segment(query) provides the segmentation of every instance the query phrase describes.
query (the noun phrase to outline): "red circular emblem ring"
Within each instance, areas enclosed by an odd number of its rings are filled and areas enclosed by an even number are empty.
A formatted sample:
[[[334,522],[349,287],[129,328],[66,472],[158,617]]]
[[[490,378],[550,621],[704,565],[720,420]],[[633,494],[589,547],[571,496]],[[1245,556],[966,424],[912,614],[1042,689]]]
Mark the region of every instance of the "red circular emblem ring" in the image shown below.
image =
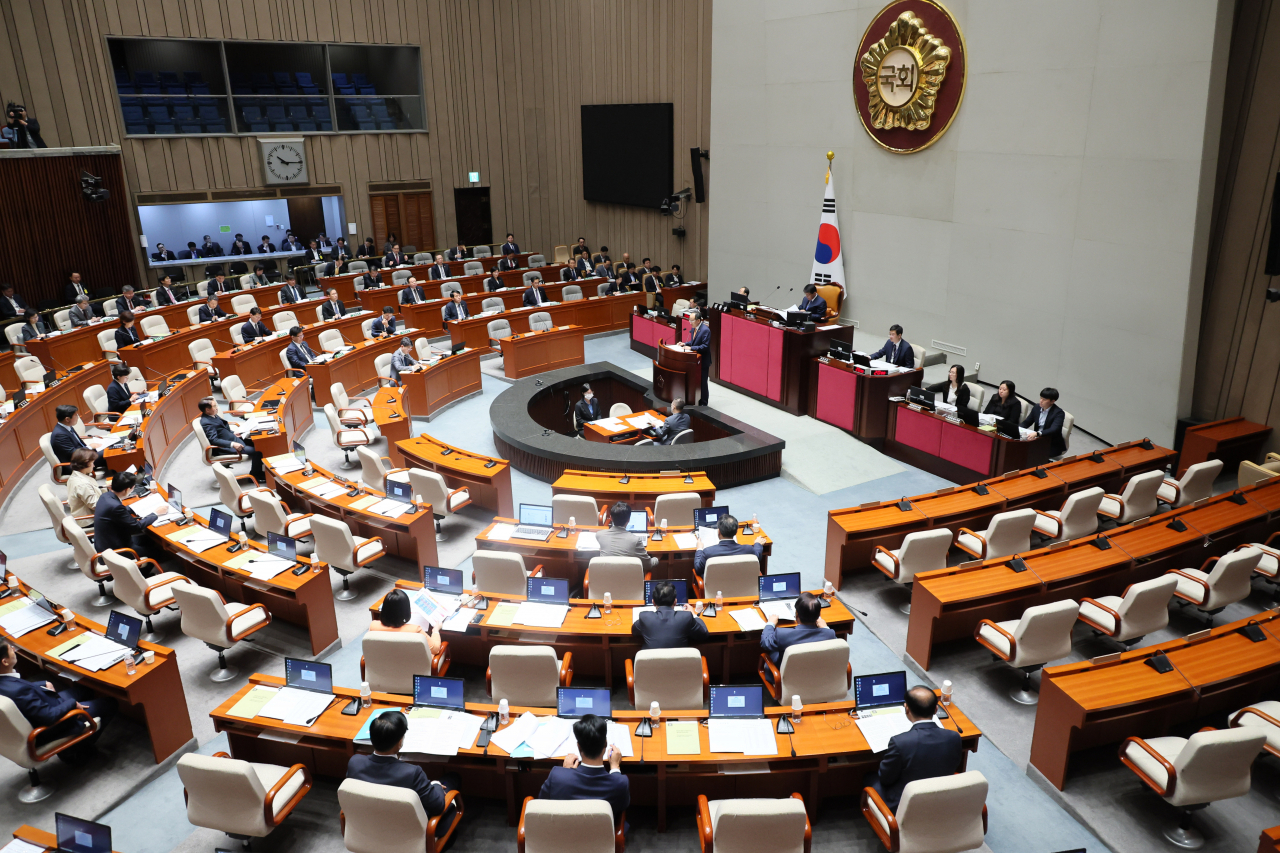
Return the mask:
[[[967,69],[964,37],[950,12],[936,0],[896,0],[885,7],[872,19],[860,42],[852,72],[855,107],[863,127],[879,147],[895,153],[912,153],[929,147],[949,129],[963,100]]]
[[[815,253],[815,261],[820,264],[829,264],[835,261],[840,255],[840,237],[838,229],[830,223],[821,223],[819,229],[818,240]]]

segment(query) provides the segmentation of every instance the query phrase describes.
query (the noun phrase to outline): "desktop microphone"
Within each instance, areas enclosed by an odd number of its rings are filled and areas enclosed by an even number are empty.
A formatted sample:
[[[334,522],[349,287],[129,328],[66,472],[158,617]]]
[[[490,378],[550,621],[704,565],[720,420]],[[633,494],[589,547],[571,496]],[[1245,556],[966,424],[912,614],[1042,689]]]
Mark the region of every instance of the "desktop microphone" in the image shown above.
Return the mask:
[[[779,284],[775,289],[775,290],[759,301],[759,304],[766,304],[768,299],[770,299],[780,291],[782,284]],[[788,288],[789,293],[794,291],[794,286]]]

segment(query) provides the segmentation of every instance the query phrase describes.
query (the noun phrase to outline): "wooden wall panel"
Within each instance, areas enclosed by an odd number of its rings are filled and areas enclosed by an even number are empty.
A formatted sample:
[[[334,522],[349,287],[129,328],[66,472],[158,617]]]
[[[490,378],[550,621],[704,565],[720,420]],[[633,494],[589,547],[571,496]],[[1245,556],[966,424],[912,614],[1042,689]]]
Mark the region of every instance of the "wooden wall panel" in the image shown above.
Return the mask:
[[[445,246],[456,238],[452,187],[467,185],[467,172],[477,170],[491,189],[494,237],[514,231],[522,247],[547,252],[584,235],[593,248],[606,243],[614,255],[652,256],[664,269],[680,262],[688,278],[701,278],[706,265],[706,205],[692,206],[682,222],[655,212],[582,200],[579,107],[585,103],[674,102],[674,191],[692,184],[687,149],[709,143],[710,29],[711,0],[317,0],[295,15],[287,4],[264,0],[7,0],[0,5],[8,51],[0,51],[0,94],[25,101],[50,146],[122,144],[125,179],[130,193],[254,188],[263,184],[260,157],[254,138],[125,139],[105,41],[109,36],[323,41],[420,45],[428,131],[421,133],[309,135],[307,145],[313,181],[342,185],[348,221],[357,222],[361,242],[371,228],[368,182],[432,180],[436,241]],[[670,234],[679,223],[689,231],[683,240]]]

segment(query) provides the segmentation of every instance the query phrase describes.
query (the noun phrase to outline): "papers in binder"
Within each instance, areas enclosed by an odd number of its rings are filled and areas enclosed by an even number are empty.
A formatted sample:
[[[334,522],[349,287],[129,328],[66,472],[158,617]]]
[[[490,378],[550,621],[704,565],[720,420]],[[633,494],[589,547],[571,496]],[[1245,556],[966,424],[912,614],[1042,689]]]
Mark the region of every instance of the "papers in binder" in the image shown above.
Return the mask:
[[[714,527],[699,527],[697,531],[701,547],[706,548],[719,543],[719,535],[718,528]]]
[[[581,551],[597,551],[601,549],[594,531],[583,531],[577,534],[576,550]]]
[[[781,620],[794,621],[795,619],[794,601],[790,600],[772,600],[768,601],[763,601],[758,605],[765,617],[776,616]]]
[[[291,725],[310,727],[328,706],[334,697],[330,694],[325,694],[283,686],[259,712],[259,716],[280,720]]]
[[[776,738],[772,722],[767,719],[728,719],[714,718],[709,721],[709,748],[711,752],[729,753],[741,753],[745,755],[778,755]]]
[[[291,453],[271,457],[265,460],[272,466],[277,474],[286,474],[301,470],[306,466]],[[275,424],[274,417],[267,422],[266,426],[271,426]]]
[[[753,607],[748,607],[728,611],[730,616],[737,622],[741,631],[745,632],[761,630],[765,627],[766,623],[757,610]]]
[[[910,731],[914,724],[906,717],[905,710],[895,713],[877,714],[857,719],[856,723],[873,752],[880,752],[887,749],[890,741],[894,736]]]
[[[568,605],[561,605],[532,602],[523,602],[519,605],[513,621],[517,623],[532,627],[558,628],[562,626],[569,609]]]
[[[633,625],[639,618],[641,613],[648,612],[656,612],[656,606],[648,605],[650,606],[644,606],[632,608],[632,619]]]
[[[0,628],[14,638],[20,637],[31,631],[55,621],[54,617],[45,609],[29,602],[29,606],[11,612],[0,618]]]

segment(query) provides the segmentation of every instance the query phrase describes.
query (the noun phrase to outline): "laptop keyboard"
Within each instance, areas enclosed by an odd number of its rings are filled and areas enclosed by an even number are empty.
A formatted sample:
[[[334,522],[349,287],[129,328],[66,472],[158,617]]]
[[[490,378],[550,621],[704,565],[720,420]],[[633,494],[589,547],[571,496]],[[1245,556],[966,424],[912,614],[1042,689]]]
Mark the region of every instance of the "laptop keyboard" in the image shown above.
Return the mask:
[[[512,533],[512,538],[546,541],[552,533],[552,529],[548,528],[523,525],[519,525]]]

